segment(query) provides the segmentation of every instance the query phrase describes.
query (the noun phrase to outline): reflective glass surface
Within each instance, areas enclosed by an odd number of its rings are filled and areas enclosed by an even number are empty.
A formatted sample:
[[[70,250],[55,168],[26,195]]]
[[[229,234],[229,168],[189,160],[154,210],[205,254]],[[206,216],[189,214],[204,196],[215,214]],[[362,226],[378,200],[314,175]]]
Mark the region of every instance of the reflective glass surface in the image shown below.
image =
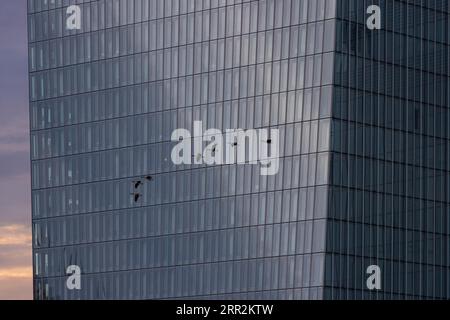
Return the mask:
[[[29,46],[34,268],[35,294],[36,299],[109,299],[226,298],[319,299],[323,297],[325,254],[325,234],[329,192],[330,147],[336,24],[336,0],[101,0],[95,1],[29,0]],[[191,130],[195,120],[202,120],[205,128],[231,129],[275,128],[280,130],[280,171],[274,176],[261,176],[259,165],[175,165],[171,162],[172,132],[179,127]],[[81,7],[81,30],[66,30],[66,8],[74,3]],[[67,290],[66,267],[79,265],[82,273],[82,290]],[[135,182],[142,179],[139,201],[134,200]]]
[[[449,105],[450,73],[449,2],[440,0],[370,1],[338,1],[337,9],[335,69],[331,132],[330,201],[327,226],[326,265],[324,299],[450,299],[450,220]],[[382,30],[373,31],[367,30],[365,9],[374,2],[380,6],[382,14]],[[369,265],[378,265],[381,269],[381,291],[368,291],[366,285],[366,271]]]
[[[450,112],[450,43],[449,2],[445,0],[88,0],[28,0],[33,232],[34,283],[35,299],[160,299],[181,298],[236,299],[450,299]],[[280,171],[274,176],[261,176],[260,165],[173,165],[171,133],[180,127],[193,131],[194,121],[202,121],[205,129],[278,129],[280,133]],[[67,290],[67,266],[78,265],[82,271],[82,290]],[[75,4],[81,7],[81,30],[66,30],[67,7]],[[368,6],[375,4],[381,8],[382,30],[369,30],[366,25]],[[381,290],[369,291],[366,285],[368,266],[377,265],[381,268]]]

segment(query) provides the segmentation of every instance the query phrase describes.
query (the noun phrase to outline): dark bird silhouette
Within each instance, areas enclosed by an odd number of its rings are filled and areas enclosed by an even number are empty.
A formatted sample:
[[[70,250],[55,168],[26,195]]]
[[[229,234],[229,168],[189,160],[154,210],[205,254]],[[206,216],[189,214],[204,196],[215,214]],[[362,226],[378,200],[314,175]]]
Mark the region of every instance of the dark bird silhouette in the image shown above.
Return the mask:
[[[151,176],[147,176],[144,178],[148,181],[152,181],[153,179],[153,177]]]
[[[268,139],[267,142],[269,144],[273,143],[272,142],[272,139]]]
[[[141,196],[141,194],[139,193],[131,193],[132,197],[133,196],[135,204],[136,203],[139,201],[139,200]]]
[[[142,185],[142,181],[138,180],[139,181],[133,181],[134,184],[134,188],[137,189]]]

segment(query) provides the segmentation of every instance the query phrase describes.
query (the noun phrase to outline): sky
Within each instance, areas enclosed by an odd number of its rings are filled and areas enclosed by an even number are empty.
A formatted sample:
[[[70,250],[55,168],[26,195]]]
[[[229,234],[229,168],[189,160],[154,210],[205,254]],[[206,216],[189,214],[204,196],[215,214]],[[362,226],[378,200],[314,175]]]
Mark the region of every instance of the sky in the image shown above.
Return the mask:
[[[28,80],[26,6],[26,0],[1,0],[0,5],[0,300],[9,299],[32,299],[32,264],[31,241],[31,219],[29,141]]]

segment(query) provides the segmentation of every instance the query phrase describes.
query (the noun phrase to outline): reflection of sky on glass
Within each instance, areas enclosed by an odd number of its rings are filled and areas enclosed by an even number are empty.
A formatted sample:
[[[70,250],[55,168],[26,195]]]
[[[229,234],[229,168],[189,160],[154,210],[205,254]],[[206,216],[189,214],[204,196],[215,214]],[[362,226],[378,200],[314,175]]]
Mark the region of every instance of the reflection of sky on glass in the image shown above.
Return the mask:
[[[0,2],[0,299],[28,299],[32,297],[31,231],[30,194],[28,114],[27,48],[26,19],[26,0],[9,0]]]

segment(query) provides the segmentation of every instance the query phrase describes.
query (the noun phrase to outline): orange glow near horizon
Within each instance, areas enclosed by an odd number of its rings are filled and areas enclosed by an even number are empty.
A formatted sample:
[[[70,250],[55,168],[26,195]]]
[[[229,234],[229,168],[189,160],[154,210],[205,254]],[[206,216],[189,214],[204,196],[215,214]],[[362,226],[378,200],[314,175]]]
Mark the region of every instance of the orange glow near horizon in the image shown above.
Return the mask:
[[[31,232],[26,226],[20,225],[12,225],[8,226],[0,226],[0,246],[22,245],[31,247],[31,243],[32,239]]]
[[[4,226],[0,226],[0,300],[11,299],[32,299],[32,294],[31,290],[33,273],[32,268],[32,244],[31,227],[23,225],[8,225]]]
[[[4,278],[9,279],[14,279],[18,278],[25,279],[31,279],[32,277],[32,268],[31,266],[29,267],[17,267],[6,269],[0,269],[0,279]]]

